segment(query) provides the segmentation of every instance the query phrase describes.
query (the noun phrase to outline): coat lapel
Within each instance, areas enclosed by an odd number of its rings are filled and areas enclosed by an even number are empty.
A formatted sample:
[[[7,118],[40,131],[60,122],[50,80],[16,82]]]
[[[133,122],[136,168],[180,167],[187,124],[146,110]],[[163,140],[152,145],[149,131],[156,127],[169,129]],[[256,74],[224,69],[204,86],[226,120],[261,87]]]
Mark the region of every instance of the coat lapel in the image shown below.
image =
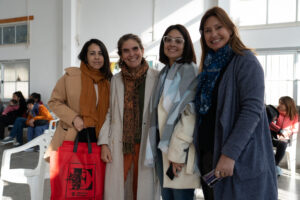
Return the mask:
[[[116,81],[117,93],[117,100],[119,107],[119,112],[121,116],[120,117],[121,121],[123,121],[124,107],[124,84],[123,79],[121,73],[119,77],[118,76]]]
[[[145,112],[148,108],[149,103],[152,93],[152,92],[155,82],[153,79],[153,71],[149,68],[147,72],[145,87],[144,106],[143,115],[143,119],[146,119],[146,115],[145,117],[146,112]]]

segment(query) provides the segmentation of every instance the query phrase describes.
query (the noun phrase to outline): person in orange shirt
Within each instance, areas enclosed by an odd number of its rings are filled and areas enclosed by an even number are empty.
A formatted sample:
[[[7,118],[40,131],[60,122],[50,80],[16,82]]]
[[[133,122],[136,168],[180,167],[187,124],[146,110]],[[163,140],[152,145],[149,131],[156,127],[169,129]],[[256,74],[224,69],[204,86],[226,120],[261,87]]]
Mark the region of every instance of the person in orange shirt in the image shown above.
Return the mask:
[[[287,96],[284,96],[279,99],[279,104],[277,108],[278,112],[279,112],[279,116],[277,120],[270,123],[270,127],[271,131],[275,132],[277,134],[271,134],[273,135],[272,142],[274,147],[276,147],[275,161],[276,165],[276,172],[279,177],[282,173],[280,167],[278,166],[283,157],[284,157],[286,149],[292,135],[297,133],[298,131],[299,126],[298,119],[298,112],[294,101],[291,97]]]
[[[30,99],[27,101],[28,115],[26,125],[28,126],[27,137],[28,141],[30,141],[34,138],[42,134],[43,134],[44,130],[48,128],[49,124],[50,121],[54,119],[48,110],[44,105],[37,103],[35,103],[34,99]]]

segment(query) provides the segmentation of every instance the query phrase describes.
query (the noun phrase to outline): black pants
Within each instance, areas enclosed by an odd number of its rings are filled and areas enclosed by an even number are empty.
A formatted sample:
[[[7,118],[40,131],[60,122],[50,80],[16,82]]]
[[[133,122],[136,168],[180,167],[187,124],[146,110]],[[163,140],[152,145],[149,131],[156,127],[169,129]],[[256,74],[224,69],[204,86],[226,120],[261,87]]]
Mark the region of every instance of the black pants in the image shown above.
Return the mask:
[[[275,139],[272,138],[272,142],[274,147],[276,147],[275,160],[276,165],[279,165],[280,162],[283,158],[285,154],[286,149],[288,144],[288,141],[283,141]]]
[[[6,127],[9,125],[12,125],[17,117],[17,113],[14,111],[11,112],[6,115],[0,115],[0,140],[4,138],[4,134],[5,128]]]
[[[200,171],[202,176],[210,172],[213,168],[213,153],[209,151],[200,151],[200,155],[199,166]],[[201,177],[201,182],[203,193],[205,200],[214,200],[214,193],[213,188],[211,188],[204,182],[202,178]]]
[[[92,142],[97,142],[96,136],[96,132],[95,127],[89,127],[87,128],[86,128],[82,130],[79,133],[78,131],[79,137],[79,142],[86,142],[87,144],[87,134],[89,135],[91,143]]]

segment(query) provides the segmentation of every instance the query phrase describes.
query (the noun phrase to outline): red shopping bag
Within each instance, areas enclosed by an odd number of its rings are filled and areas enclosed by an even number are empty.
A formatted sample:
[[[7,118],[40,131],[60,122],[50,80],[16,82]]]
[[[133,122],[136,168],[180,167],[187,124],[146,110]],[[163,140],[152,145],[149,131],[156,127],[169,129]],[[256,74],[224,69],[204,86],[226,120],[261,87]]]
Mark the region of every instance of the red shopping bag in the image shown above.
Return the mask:
[[[90,143],[88,138],[88,143],[78,142],[78,135],[74,142],[70,141],[64,141],[61,147],[56,151],[51,152],[50,161],[50,173],[51,195],[51,200],[102,200],[103,196],[104,181],[105,171],[105,164],[100,160],[101,147],[94,143]]]

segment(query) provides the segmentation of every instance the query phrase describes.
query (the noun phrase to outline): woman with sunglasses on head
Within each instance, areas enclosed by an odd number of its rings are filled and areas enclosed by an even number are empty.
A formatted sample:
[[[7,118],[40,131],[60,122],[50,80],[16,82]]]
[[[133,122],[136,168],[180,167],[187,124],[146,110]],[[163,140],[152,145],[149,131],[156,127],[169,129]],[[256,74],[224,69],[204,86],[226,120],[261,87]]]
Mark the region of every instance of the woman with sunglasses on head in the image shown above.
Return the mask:
[[[194,189],[200,187],[200,181],[199,174],[195,172],[195,150],[192,140],[195,117],[193,113],[193,107],[191,103],[186,97],[190,96],[189,86],[197,74],[196,59],[192,42],[189,34],[186,28],[179,24],[169,26],[163,35],[160,46],[159,60],[166,65],[160,72],[159,80],[157,84],[152,97],[150,109],[152,114],[151,115],[150,141],[156,170],[162,189],[162,200],[190,200],[194,199]]]
[[[102,146],[101,159],[107,163],[106,170],[104,199],[109,200],[159,200],[160,196],[158,184],[154,177],[154,169],[144,165],[146,144],[149,126],[149,103],[155,83],[158,77],[158,71],[149,68],[148,64],[144,57],[144,48],[140,39],[137,35],[131,34],[125,34],[119,39],[118,44],[119,64],[121,71],[113,77],[111,83],[110,108],[103,126],[97,143]]]
[[[202,185],[204,196],[206,200],[221,199],[225,200],[230,199],[256,200],[277,199],[277,182],[275,172],[275,167],[272,145],[267,117],[264,105],[264,75],[262,67],[252,51],[243,44],[238,35],[238,30],[225,11],[218,7],[213,7],[206,12],[202,18],[200,26],[202,53],[195,102],[197,115],[194,136],[194,142],[196,147],[201,175],[205,175],[215,169],[214,173],[217,178],[223,178],[212,188],[208,187],[202,180]]]

